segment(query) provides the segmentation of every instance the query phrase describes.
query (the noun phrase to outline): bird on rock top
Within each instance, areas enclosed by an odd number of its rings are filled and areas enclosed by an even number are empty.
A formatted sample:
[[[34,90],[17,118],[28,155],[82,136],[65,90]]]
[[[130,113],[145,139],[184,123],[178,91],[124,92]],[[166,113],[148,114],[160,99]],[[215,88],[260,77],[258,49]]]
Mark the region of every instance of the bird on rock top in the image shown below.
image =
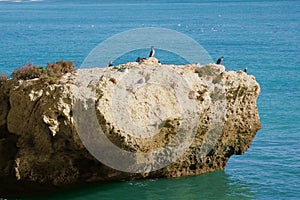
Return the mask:
[[[219,57],[216,63],[216,64],[220,64],[221,62],[224,58],[222,55],[220,58]]]
[[[155,51],[154,46],[151,46],[151,50],[149,56],[149,57],[153,57],[155,53]]]

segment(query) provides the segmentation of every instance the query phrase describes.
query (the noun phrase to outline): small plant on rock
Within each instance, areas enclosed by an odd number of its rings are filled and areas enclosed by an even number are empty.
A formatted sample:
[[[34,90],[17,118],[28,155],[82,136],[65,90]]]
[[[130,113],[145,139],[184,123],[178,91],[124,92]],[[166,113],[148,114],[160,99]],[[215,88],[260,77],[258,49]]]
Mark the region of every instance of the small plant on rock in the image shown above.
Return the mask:
[[[27,80],[31,79],[38,78],[43,74],[43,70],[42,68],[37,66],[33,66],[32,62],[31,61],[28,65],[24,65],[23,67],[16,70],[12,73],[12,77],[18,79]]]
[[[72,62],[70,61],[64,61],[62,60],[53,64],[48,63],[46,69],[48,76],[53,77],[59,78],[65,74],[71,72],[75,70]]]
[[[0,74],[0,87],[8,78],[5,74]]]
[[[58,81],[58,79],[54,77],[49,76],[46,76],[42,77],[42,79],[43,80],[45,84],[49,85],[52,84],[56,84]]]

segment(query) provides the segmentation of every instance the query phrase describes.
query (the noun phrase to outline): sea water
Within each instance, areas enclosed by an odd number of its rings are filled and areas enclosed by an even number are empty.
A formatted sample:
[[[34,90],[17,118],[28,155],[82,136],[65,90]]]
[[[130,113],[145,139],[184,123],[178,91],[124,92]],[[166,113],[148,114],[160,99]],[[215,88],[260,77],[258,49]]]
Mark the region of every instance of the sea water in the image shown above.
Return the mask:
[[[184,1],[166,0],[138,1],[134,0],[124,1],[119,0],[91,1],[78,0],[74,1],[52,0],[36,1],[6,1],[0,0],[0,73],[9,74],[15,69],[31,61],[37,65],[45,65],[49,62],[54,62],[62,59],[72,60],[78,68],[85,58],[96,45],[114,35],[130,29],[148,27],[155,27],[172,29],[191,37],[204,47],[215,61],[222,54],[225,58],[222,63],[226,66],[227,70],[242,70],[248,66],[248,73],[254,75],[261,86],[261,93],[257,102],[262,125],[262,129],[257,134],[249,150],[243,156],[233,156],[228,163],[225,171],[212,173],[195,177],[172,179],[162,179],[122,182],[102,184],[48,197],[52,199],[64,199],[68,198],[77,199],[300,199],[300,193],[300,63],[300,1],[249,1],[226,0],[222,1],[201,1],[194,0]],[[156,56],[168,63],[177,62],[158,52]],[[120,59],[119,63],[128,61]]]

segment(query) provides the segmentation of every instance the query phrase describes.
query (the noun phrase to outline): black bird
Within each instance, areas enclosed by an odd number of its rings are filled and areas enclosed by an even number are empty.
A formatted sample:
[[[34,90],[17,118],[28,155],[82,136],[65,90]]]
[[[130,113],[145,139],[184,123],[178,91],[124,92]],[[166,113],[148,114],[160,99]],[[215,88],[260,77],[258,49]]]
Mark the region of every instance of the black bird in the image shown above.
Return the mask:
[[[140,63],[141,62],[147,59],[145,58],[138,57],[136,60],[136,62]]]
[[[155,53],[155,51],[154,46],[151,46],[151,51],[149,55],[149,57],[153,57]]]
[[[220,58],[219,57],[216,63],[216,64],[220,64],[221,62],[224,58],[222,55]]]
[[[136,60],[136,62],[140,62],[141,60],[141,58],[139,56]]]
[[[247,66],[244,70],[245,73],[247,73]]]
[[[113,67],[113,62],[111,61],[109,61],[108,67]]]

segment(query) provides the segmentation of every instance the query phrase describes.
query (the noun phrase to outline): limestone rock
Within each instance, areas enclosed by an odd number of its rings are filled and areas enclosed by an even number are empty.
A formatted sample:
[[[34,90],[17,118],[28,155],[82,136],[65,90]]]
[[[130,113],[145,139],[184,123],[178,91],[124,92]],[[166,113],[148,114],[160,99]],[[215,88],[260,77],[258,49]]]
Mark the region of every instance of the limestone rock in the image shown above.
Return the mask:
[[[261,127],[256,102],[261,89],[254,77],[243,72],[225,71],[225,66],[212,64],[202,66],[195,64],[177,66],[160,64],[155,57],[139,63],[133,62],[110,68],[80,69],[73,73],[65,74],[59,83],[49,86],[42,84],[39,79],[24,81],[9,80],[0,85],[0,196],[23,196],[27,193],[49,192],[62,188],[72,187],[94,182],[162,177],[175,177],[196,175],[224,169],[230,156],[243,154],[249,147],[256,133]],[[114,154],[110,142],[116,147],[123,150],[124,154],[130,153],[128,159],[121,154]],[[103,140],[93,132],[99,128],[105,137]],[[99,159],[96,154],[102,154]]]

